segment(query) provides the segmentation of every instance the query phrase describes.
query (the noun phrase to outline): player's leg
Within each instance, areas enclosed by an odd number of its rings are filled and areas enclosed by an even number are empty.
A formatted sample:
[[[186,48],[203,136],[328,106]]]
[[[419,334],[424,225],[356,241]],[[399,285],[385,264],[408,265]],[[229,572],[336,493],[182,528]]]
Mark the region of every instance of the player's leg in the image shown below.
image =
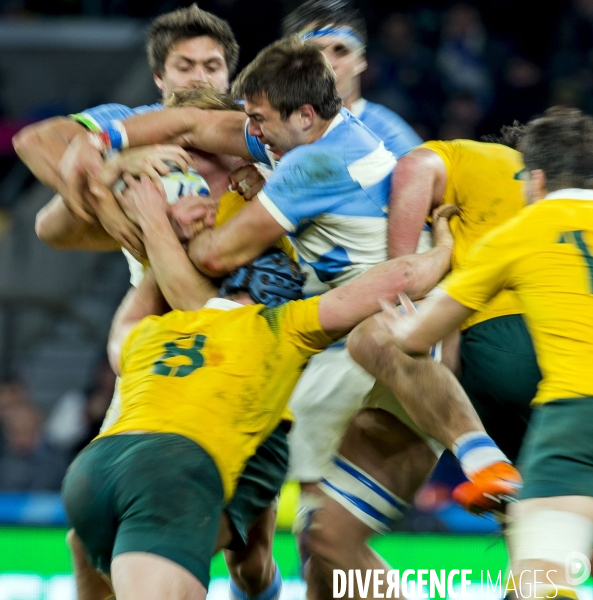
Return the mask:
[[[476,410],[487,432],[511,461],[516,461],[529,422],[531,401],[535,397],[541,376],[530,335],[520,314],[493,318],[475,325],[462,332],[460,349],[462,369],[460,382]]]
[[[367,542],[371,535],[388,531],[393,521],[401,517],[416,492],[436,463],[437,455],[420,436],[390,413],[381,409],[363,409],[350,423],[332,467],[319,486],[327,497],[312,514],[307,532],[311,559],[306,573],[309,586],[308,598],[326,598],[332,582],[333,569],[385,569],[385,562],[368,547]]]
[[[108,583],[88,561],[84,547],[73,528],[67,533],[67,543],[70,549],[72,558],[78,600],[104,600],[113,597],[112,587]]]
[[[428,357],[409,357],[386,339],[386,334],[375,319],[366,319],[349,337],[348,346],[353,356],[393,393],[406,416],[423,432],[452,450],[460,461],[463,471],[470,480],[461,491],[464,505],[477,510],[498,509],[503,498],[517,493],[521,480],[518,473],[485,430],[473,406],[457,380],[449,369]]]
[[[289,436],[290,454],[289,480],[298,481],[302,487],[299,512],[301,522],[309,517],[311,505],[317,505],[319,492],[316,485],[330,466],[332,458],[339,446],[349,422],[361,407],[366,396],[374,384],[374,378],[352,359],[342,344],[330,348],[310,360],[291,397],[290,405],[296,420]],[[302,565],[307,562],[308,556],[306,527],[302,526],[297,534]]]
[[[231,578],[231,596],[237,600],[261,597],[271,600],[279,597],[282,583],[280,571],[273,558],[272,551],[276,517],[276,500],[286,476],[288,465],[288,445],[287,436],[291,423],[283,420],[272,433],[259,447],[256,453],[249,459],[239,480],[233,498],[225,510],[225,516],[229,523],[230,538],[225,545],[225,557]]]
[[[161,600],[165,598],[169,600],[203,600],[206,596],[206,587],[191,573],[173,561],[155,554],[141,552],[122,553],[114,558],[111,567],[112,580],[117,600]]]
[[[593,546],[593,498],[584,496],[562,496],[558,497],[536,498],[524,500],[508,506],[508,513],[513,522],[506,533],[513,574],[517,574],[515,581],[518,595],[523,598],[540,598],[553,597],[557,599],[570,598],[576,599],[575,583],[583,583],[590,571],[590,557]],[[519,580],[519,573],[523,575]]]
[[[266,598],[278,598],[280,594],[282,581],[280,572],[272,555],[273,542],[275,530],[277,509],[274,501],[257,520],[253,526],[249,529],[247,543],[244,549],[239,551],[225,550],[224,555],[232,582],[231,587],[231,597],[235,600],[244,600],[257,597],[264,594]]]
[[[572,572],[571,566],[580,561],[587,568],[593,542],[593,442],[590,425],[593,419],[593,397],[556,400],[534,407],[525,439],[518,461],[524,478],[524,486],[518,503],[508,506],[513,521],[507,531],[507,542],[513,568],[532,570],[544,568],[548,571],[543,578],[545,584],[548,574],[555,587],[538,586],[537,594],[525,590],[526,597],[544,596],[575,597],[574,586],[587,578],[581,577],[583,569]]]

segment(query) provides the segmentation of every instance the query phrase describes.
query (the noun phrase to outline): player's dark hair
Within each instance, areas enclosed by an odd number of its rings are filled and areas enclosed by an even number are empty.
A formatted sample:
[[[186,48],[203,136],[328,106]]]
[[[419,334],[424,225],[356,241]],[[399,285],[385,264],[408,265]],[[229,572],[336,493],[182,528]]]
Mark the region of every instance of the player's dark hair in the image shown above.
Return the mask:
[[[557,106],[546,110],[544,115],[531,120],[527,125],[518,148],[523,154],[525,166],[528,171],[541,169],[545,173],[548,192],[568,188],[593,189],[593,118],[576,109]]]
[[[283,36],[298,34],[313,24],[320,29],[332,25],[348,26],[356,32],[366,46],[367,40],[367,30],[365,21],[360,11],[353,6],[348,0],[309,0],[297,8],[284,19],[282,24]]]
[[[481,136],[481,141],[492,143],[496,143],[504,145],[516,150],[518,149],[520,140],[526,129],[526,125],[520,123],[519,121],[515,120],[511,126],[503,126],[500,131],[500,135],[490,134]]]
[[[210,37],[222,46],[228,70],[230,77],[234,74],[238,63],[239,53],[239,47],[232,31],[228,23],[213,14],[198,8],[197,4],[192,4],[191,6],[163,14],[154,20],[147,36],[147,43],[146,47],[149,63],[153,73],[162,75],[166,59],[173,45],[180,41],[202,36]]]
[[[310,42],[304,42],[293,36],[273,43],[260,52],[252,62],[239,74],[232,87],[232,95],[236,98],[242,98],[249,101],[265,95],[272,107],[280,112],[282,119],[286,119],[303,105],[310,104],[321,118],[328,120],[336,116],[343,104],[336,88],[336,78],[332,67],[317,46]]]

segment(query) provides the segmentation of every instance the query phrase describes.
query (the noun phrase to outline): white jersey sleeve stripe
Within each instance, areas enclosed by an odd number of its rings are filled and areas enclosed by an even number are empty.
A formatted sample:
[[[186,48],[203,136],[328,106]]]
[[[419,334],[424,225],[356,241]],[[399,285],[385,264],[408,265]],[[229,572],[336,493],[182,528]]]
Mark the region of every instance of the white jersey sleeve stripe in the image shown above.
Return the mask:
[[[369,188],[383,181],[393,170],[397,162],[392,153],[386,150],[382,142],[377,148],[369,154],[359,159],[352,163],[347,167],[352,179],[358,182],[362,188]]]
[[[256,195],[262,205],[279,224],[288,232],[294,232],[296,229],[296,225],[292,224],[289,220],[263,191],[261,191]]]

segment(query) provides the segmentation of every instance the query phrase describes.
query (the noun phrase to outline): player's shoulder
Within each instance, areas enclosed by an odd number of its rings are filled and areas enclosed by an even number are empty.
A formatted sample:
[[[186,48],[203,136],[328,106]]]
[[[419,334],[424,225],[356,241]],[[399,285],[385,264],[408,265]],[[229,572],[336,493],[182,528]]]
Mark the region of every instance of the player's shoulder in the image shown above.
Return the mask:
[[[411,126],[399,115],[390,109],[380,104],[369,101],[365,101],[364,107],[358,118],[364,123],[372,121],[381,122],[385,125],[398,128],[407,128]]]

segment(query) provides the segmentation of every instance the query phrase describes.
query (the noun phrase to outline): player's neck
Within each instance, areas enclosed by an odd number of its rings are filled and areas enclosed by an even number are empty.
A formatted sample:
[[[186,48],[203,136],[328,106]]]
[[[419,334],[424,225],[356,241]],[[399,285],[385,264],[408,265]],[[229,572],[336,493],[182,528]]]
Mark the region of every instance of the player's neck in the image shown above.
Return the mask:
[[[353,87],[351,91],[348,95],[343,101],[344,107],[351,111],[352,105],[359,99],[361,98],[361,93],[360,82],[357,82]]]

